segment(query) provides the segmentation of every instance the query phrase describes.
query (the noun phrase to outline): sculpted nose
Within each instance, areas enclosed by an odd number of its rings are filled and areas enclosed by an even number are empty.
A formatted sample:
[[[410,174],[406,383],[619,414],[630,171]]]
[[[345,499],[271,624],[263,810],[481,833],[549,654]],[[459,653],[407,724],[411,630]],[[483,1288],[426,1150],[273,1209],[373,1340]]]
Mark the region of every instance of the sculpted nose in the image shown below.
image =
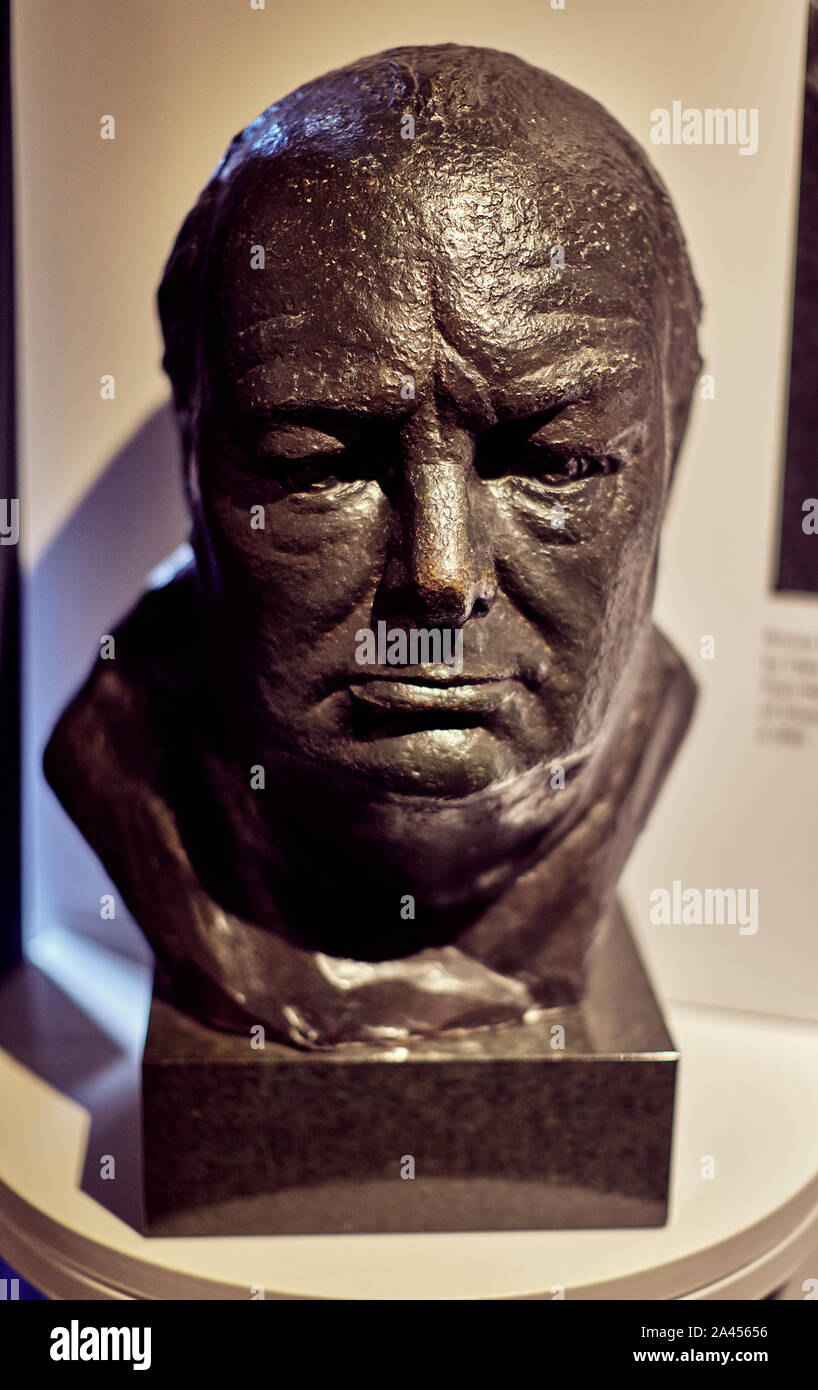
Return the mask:
[[[489,611],[497,594],[491,502],[474,467],[474,440],[469,432],[442,418],[434,401],[417,408],[401,431],[401,471],[394,495],[396,529],[379,593],[379,602],[391,616],[421,626],[458,628]]]
[[[460,627],[471,618],[487,613],[495,596],[495,577],[485,519],[475,515],[476,507],[472,493],[475,485],[470,460],[409,464],[405,473],[409,494],[405,527],[405,579],[401,596],[408,616],[439,626]]]

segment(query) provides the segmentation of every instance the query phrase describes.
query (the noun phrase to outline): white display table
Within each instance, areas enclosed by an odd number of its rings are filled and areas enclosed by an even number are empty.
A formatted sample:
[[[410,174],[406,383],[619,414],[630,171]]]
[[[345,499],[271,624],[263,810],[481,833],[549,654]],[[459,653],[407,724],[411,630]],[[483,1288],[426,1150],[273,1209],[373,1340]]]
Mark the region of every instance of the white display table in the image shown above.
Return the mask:
[[[19,968],[0,990],[0,1114],[4,1115],[0,1160],[0,1254],[52,1298],[247,1299],[262,1285],[266,1297],[373,1300],[554,1298],[561,1288],[568,1299],[761,1299],[787,1284],[786,1297],[800,1298],[800,1278],[818,1277],[818,1025],[676,1004],[665,1007],[666,1018],[682,1056],[675,1128],[671,1218],[666,1228],[648,1230],[399,1235],[144,1239],[116,1210],[135,1218],[136,1136],[133,1101],[137,1061],[150,997],[149,970],[80,936],[55,930],[34,940],[31,963]],[[101,1155],[115,1154],[116,1179],[99,1181]],[[714,1158],[715,1178],[702,1177],[706,1156]]]

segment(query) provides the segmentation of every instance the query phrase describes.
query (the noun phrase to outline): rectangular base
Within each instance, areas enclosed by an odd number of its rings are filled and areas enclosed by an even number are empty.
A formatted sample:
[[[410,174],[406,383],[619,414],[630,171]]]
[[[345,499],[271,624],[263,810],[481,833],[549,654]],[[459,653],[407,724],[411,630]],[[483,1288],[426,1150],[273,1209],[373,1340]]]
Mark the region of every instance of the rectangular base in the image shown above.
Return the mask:
[[[657,1226],[666,1220],[677,1055],[618,907],[600,928],[590,956],[587,996],[581,1008],[547,1011],[535,1023],[388,1048],[361,1046],[352,1054],[311,1053],[268,1041],[263,1050],[253,1050],[248,1038],[213,1031],[179,1012],[163,987],[155,986],[143,1060],[145,1234],[162,1236],[259,1234],[424,1232]]]

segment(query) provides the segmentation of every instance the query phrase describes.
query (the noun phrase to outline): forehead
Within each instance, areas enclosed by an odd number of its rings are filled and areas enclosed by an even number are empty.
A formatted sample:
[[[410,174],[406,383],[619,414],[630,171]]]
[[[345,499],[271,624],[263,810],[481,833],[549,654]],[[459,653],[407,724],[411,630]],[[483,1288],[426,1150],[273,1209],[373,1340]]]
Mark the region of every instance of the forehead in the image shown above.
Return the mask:
[[[606,180],[590,160],[564,163],[536,152],[453,147],[391,160],[362,157],[342,162],[325,153],[250,161],[235,177],[212,259],[209,292],[219,322],[214,341],[224,369],[247,399],[263,391],[342,402],[353,385],[394,394],[405,376],[425,376],[442,354],[495,392],[550,364],[556,373],[574,363],[593,373],[630,372],[637,366],[658,368],[665,310],[659,238],[643,192]]]

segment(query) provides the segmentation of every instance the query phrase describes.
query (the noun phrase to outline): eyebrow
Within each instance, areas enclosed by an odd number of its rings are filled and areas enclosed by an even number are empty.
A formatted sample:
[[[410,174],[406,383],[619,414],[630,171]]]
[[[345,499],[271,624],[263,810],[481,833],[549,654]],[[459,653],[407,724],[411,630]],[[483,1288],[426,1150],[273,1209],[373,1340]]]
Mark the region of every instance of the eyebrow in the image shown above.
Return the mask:
[[[485,425],[561,408],[603,391],[609,386],[620,391],[646,377],[652,362],[641,354],[589,344],[573,354],[480,391],[470,377],[472,392],[468,402],[456,402],[466,415],[481,415]],[[397,367],[394,387],[378,394],[371,391],[356,396],[352,383],[345,389],[342,377],[332,380],[338,398],[328,399],[325,388],[314,392],[277,390],[262,378],[268,374],[270,362],[256,364],[237,381],[239,410],[244,416],[263,420],[278,415],[295,418],[310,414],[371,419],[375,421],[397,421],[408,418],[418,406],[415,398],[406,402],[400,396],[401,372]],[[305,376],[304,365],[289,357],[293,380]]]
[[[401,400],[398,388],[393,395],[379,397],[369,393],[359,398],[350,393],[344,395],[343,399],[329,400],[321,393],[311,394],[301,391],[297,399],[284,393],[276,395],[272,393],[252,402],[239,399],[239,409],[244,416],[261,420],[277,415],[292,417],[309,414],[370,417],[374,420],[397,420],[405,418],[412,413],[413,403]]]
[[[492,403],[497,421],[512,417],[519,412],[531,415],[608,396],[612,392],[617,394],[647,379],[650,364],[640,358],[630,362],[626,359],[597,363],[584,367],[567,363],[536,371],[511,381],[492,393]]]

